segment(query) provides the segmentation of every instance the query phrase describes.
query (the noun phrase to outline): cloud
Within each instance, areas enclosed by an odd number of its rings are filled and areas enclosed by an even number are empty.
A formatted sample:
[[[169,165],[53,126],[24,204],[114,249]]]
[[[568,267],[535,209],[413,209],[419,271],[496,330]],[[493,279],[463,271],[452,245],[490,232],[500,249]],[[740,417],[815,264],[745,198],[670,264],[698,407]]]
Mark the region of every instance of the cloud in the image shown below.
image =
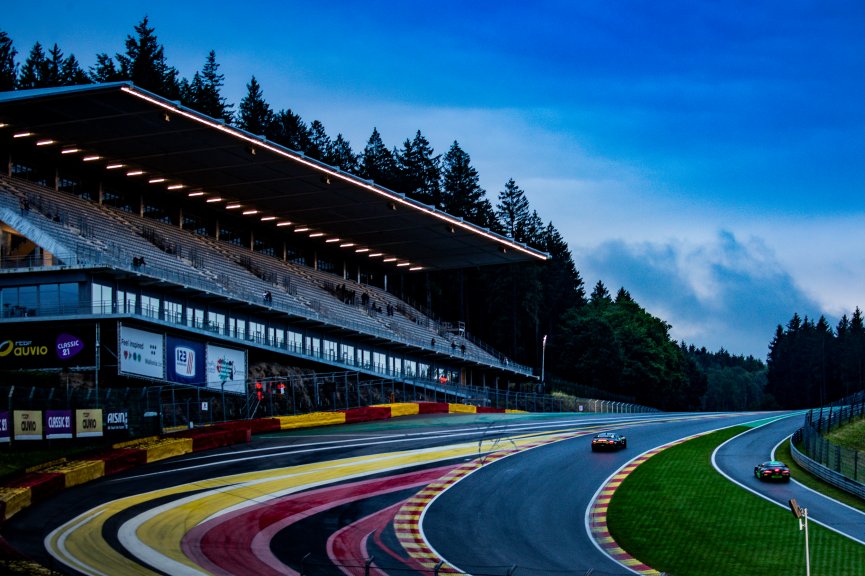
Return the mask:
[[[724,348],[733,353],[765,358],[777,324],[786,324],[795,311],[805,316],[809,310],[819,310],[819,306],[804,293],[761,238],[751,237],[743,241],[728,231],[720,231],[712,241],[698,244],[682,242],[653,242],[631,243],[620,240],[609,240],[592,247],[584,247],[574,251],[583,277],[590,288],[600,278],[613,294],[623,285],[646,310],[672,324],[671,337],[713,350]]]

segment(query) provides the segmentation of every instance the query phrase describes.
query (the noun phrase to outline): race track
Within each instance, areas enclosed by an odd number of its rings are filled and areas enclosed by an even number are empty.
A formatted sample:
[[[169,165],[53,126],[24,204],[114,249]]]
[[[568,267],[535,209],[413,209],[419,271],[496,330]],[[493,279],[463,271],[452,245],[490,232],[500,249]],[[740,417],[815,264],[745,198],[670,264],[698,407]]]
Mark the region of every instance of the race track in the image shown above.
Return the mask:
[[[601,485],[626,462],[645,451],[688,436],[762,418],[755,414],[665,414],[637,415],[551,414],[501,415],[486,414],[429,416],[256,437],[250,445],[173,459],[69,490],[20,513],[4,526],[2,534],[14,547],[70,574],[334,574],[422,574],[436,568],[480,574],[506,574],[517,565],[520,575],[595,570],[595,574],[629,574],[596,545],[586,526],[586,510]],[[588,436],[600,430],[616,430],[628,435],[628,449],[619,452],[591,453]]]

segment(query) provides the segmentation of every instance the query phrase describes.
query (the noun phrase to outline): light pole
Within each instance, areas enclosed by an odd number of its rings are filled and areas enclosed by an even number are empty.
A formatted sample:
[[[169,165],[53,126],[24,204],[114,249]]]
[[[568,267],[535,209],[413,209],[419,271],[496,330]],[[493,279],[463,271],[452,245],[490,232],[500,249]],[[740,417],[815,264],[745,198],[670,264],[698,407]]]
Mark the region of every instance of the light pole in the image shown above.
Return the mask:
[[[541,378],[541,392],[543,393],[544,389],[544,385],[545,381],[544,376],[545,352],[547,337],[545,334],[542,339],[542,355]]]

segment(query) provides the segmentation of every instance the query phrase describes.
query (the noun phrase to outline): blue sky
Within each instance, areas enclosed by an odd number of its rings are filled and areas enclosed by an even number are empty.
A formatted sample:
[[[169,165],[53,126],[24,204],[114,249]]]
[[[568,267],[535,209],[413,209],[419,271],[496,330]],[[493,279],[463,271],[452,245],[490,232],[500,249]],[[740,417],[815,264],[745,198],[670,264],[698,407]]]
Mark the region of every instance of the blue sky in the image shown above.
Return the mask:
[[[124,40],[146,13],[172,65],[190,78],[213,48],[226,78],[225,97],[237,104],[254,74],[274,109],[290,108],[308,121],[321,120],[332,137],[341,132],[359,152],[375,126],[388,146],[398,146],[420,129],[440,154],[455,140],[469,153],[492,202],[510,177],[526,192],[533,208],[562,232],[589,290],[600,279],[614,292],[622,285],[650,312],[672,324],[671,336],[697,345],[765,358],[774,330],[797,312],[814,318],[824,313],[831,323],[865,303],[865,225],[865,3],[859,1],[677,2],[598,1],[480,2],[251,2],[248,14],[235,3],[191,2],[47,2],[7,5],[0,27],[12,37],[22,63],[34,42],[59,46],[89,68],[97,52],[122,53]]]

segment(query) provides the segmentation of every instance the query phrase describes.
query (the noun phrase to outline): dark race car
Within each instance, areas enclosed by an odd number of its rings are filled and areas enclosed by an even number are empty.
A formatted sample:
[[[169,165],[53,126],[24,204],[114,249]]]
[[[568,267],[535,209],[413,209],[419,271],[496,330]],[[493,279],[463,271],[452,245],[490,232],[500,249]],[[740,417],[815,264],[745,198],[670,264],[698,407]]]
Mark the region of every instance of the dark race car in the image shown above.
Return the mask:
[[[761,480],[772,480],[789,481],[790,477],[790,470],[783,462],[777,461],[766,461],[754,467],[754,473],[755,477]]]
[[[626,437],[614,432],[604,432],[595,435],[592,440],[591,447],[593,451],[604,450],[614,450],[628,447]]]

